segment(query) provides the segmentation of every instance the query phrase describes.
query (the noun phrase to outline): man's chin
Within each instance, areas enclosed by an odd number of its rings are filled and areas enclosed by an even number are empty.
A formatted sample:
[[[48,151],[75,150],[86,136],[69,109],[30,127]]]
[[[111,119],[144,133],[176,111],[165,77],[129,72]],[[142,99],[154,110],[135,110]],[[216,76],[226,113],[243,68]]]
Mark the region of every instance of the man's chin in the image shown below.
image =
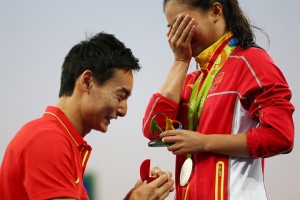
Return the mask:
[[[100,128],[96,131],[99,131],[103,133],[106,133],[108,129],[107,125],[106,127],[98,127]]]

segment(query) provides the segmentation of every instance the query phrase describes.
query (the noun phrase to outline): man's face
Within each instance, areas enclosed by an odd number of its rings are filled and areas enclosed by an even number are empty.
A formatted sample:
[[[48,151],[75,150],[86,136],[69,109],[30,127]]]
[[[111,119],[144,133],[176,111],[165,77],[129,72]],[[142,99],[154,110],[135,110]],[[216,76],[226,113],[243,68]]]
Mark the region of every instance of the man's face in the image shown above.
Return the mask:
[[[114,76],[101,85],[97,84],[94,80],[88,95],[83,98],[82,107],[84,108],[82,111],[83,128],[87,130],[92,129],[97,130],[102,132],[106,132],[111,119],[117,119],[118,115],[122,117],[126,115],[127,111],[127,100],[131,93],[133,85],[133,75],[131,70],[125,71],[120,69],[116,69]]]

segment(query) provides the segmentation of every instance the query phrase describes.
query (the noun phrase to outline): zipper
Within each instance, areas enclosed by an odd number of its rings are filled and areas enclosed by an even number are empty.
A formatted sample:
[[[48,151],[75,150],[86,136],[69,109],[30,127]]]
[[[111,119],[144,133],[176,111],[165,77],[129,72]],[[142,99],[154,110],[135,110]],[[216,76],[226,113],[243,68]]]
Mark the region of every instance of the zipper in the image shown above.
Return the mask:
[[[215,200],[224,200],[224,176],[225,166],[223,161],[218,161],[216,165],[216,170],[215,191]]]

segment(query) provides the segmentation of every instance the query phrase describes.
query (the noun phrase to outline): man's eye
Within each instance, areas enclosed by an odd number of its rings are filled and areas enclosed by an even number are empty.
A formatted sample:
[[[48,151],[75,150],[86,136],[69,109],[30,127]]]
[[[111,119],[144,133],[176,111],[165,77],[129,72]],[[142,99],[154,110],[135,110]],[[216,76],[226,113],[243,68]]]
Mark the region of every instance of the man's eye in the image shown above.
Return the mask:
[[[122,95],[118,93],[116,93],[116,96],[119,102],[123,100],[124,99],[124,95]]]

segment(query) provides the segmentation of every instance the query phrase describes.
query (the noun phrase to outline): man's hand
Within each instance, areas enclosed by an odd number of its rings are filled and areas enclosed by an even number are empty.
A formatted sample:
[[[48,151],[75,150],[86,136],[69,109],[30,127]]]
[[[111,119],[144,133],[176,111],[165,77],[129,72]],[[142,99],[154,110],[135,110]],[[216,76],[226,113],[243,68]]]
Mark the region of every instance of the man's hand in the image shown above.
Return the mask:
[[[169,172],[164,172],[160,169],[157,167],[151,169],[151,176],[153,176],[157,177],[157,178],[149,183],[147,183],[147,181],[142,182],[141,180],[138,180],[134,187],[127,195],[124,199],[125,200],[162,200],[166,198],[169,194],[170,192],[174,191],[174,182],[172,178],[172,174]]]

